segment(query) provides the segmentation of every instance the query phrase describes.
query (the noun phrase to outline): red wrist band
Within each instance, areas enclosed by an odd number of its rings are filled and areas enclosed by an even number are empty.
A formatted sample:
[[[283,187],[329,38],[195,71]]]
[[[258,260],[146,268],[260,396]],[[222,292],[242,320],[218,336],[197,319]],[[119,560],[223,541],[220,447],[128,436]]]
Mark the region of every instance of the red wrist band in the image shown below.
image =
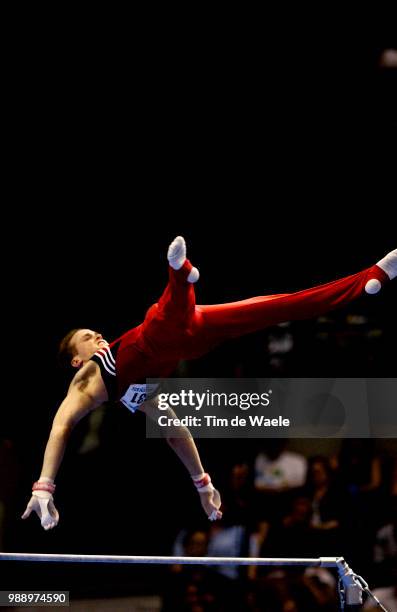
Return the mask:
[[[194,484],[197,489],[200,489],[206,486],[211,483],[211,479],[208,473],[205,473],[203,477],[199,480],[193,480]]]
[[[45,491],[46,491],[52,494],[55,492],[56,486],[55,484],[48,483],[36,481],[33,485],[32,487],[32,491],[40,490]]]

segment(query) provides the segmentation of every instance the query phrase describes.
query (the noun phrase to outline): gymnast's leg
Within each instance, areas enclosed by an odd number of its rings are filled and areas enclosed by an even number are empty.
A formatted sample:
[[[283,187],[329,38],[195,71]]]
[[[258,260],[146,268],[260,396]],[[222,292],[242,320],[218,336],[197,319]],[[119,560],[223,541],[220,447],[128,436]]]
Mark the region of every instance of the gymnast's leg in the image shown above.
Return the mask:
[[[387,255],[375,265],[356,274],[326,284],[294,293],[262,296],[227,304],[196,306],[196,315],[200,320],[201,333],[210,348],[216,342],[254,332],[281,322],[316,317],[333,309],[346,304],[366,293],[372,294],[378,292],[383,284],[397,276],[397,249]]]
[[[193,284],[199,279],[199,273],[186,258],[186,245],[183,237],[177,237],[170,245],[167,256],[169,263],[169,281],[158,302],[148,310],[142,327],[145,337],[156,346],[168,344],[170,352],[174,350],[178,353],[178,340],[184,337],[194,320],[195,310],[195,294]]]

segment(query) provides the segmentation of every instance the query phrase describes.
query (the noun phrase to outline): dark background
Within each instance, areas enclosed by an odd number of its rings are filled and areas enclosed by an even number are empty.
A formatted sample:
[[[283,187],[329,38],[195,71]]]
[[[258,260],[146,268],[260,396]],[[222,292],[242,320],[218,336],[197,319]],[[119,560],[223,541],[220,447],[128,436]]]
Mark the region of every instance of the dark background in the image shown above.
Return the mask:
[[[371,265],[397,245],[394,220],[396,152],[395,75],[378,67],[381,50],[393,45],[387,21],[376,18],[368,31],[339,28],[330,35],[318,22],[316,30],[286,31],[279,22],[276,31],[251,35],[226,28],[221,37],[191,35],[188,31],[177,41],[173,36],[155,51],[150,43],[131,50],[122,36],[112,48],[62,49],[55,59],[38,39],[34,54],[24,53],[10,74],[7,158],[4,169],[10,180],[7,214],[3,221],[3,238],[9,242],[3,257],[3,342],[6,347],[0,433],[7,446],[1,475],[7,506],[3,548],[10,551],[134,554],[166,554],[187,513],[197,518],[201,511],[184,469],[162,441],[145,440],[144,419],[120,408],[109,408],[101,432],[101,447],[88,455],[77,454],[87,426],[82,422],[75,432],[57,480],[57,504],[62,518],[56,530],[45,534],[33,516],[26,524],[18,519],[29,499],[31,482],[38,477],[51,421],[68,384],[55,365],[58,340],[73,326],[96,328],[109,340],[142,321],[146,309],[158,298],[166,281],[166,248],[178,233],[186,237],[189,257],[200,268],[201,278],[196,287],[198,304],[231,301],[260,294],[291,291],[337,278]],[[341,345],[320,359],[314,349],[315,322],[299,323],[295,329],[298,351],[284,374],[291,376],[395,376],[396,290],[390,285],[378,296],[364,298],[335,316],[335,329],[344,329],[347,314],[364,313],[373,328],[382,329],[382,341],[375,348],[363,337],[345,357]],[[263,350],[264,334],[228,345],[191,366],[190,373],[211,376],[234,375],[238,366],[246,377],[271,373]],[[243,443],[230,441],[200,443],[205,467],[221,482],[223,468],[248,452]],[[55,568],[47,568],[45,579],[31,567],[24,577],[26,587],[58,588],[68,582],[81,590],[93,588],[89,577],[63,568],[63,579]],[[127,572],[106,569],[107,584],[127,584]],[[21,575],[9,564],[9,587],[21,586]]]

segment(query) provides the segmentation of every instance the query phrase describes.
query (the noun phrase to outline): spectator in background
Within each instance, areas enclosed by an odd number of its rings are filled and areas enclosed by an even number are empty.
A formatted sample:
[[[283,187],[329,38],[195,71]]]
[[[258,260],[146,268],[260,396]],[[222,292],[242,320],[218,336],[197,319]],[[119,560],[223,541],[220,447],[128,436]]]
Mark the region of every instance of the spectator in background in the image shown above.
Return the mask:
[[[315,533],[311,525],[312,512],[310,500],[304,495],[299,493],[291,499],[287,511],[282,514],[280,518],[271,525],[268,536],[263,545],[260,552],[260,556],[267,557],[309,557],[314,556],[317,548],[317,544],[315,540]]]
[[[238,465],[232,467],[230,483],[234,489],[233,493],[229,489],[226,499],[226,510],[224,514],[224,519],[218,528],[203,532],[195,532],[196,541],[200,534],[202,546],[201,553],[195,553],[189,556],[237,557],[246,555],[247,543],[247,528],[246,524],[249,510],[252,512],[252,508],[239,489],[246,487],[246,481],[248,468],[247,464]],[[173,549],[173,556],[184,556],[186,547],[185,543],[189,533],[187,529],[183,529],[179,533],[175,541]],[[216,571],[228,578],[234,580],[240,578],[241,568],[237,566],[216,566]],[[203,539],[205,534],[205,548]],[[236,498],[232,494],[236,492]]]
[[[391,580],[388,586],[380,588],[374,589],[373,593],[378,599],[386,609],[389,612],[397,612],[397,564],[393,569]],[[368,598],[365,604],[363,609],[367,612],[379,612],[379,608],[376,604],[372,598]]]
[[[179,533],[174,544],[173,551],[173,556],[199,556],[197,557],[207,556],[208,552],[208,540],[209,538],[207,530],[193,529],[182,529]],[[171,566],[171,570],[175,573],[183,571],[184,566],[182,565],[175,564]]]
[[[376,565],[376,580],[377,584],[382,585],[390,584],[394,570],[397,564],[397,495],[391,498],[388,505],[390,509],[390,521],[379,529],[376,534],[374,549],[374,561]]]
[[[212,567],[188,565],[173,565],[171,577],[167,582],[167,590],[164,595],[162,612],[173,612],[177,611],[190,612],[217,612],[240,611],[242,594],[239,589],[234,588],[233,581],[222,575]],[[196,529],[182,530],[178,536],[174,546],[173,553],[183,556],[208,556],[209,533],[205,531]]]
[[[307,460],[303,455],[286,450],[287,440],[281,439],[270,439],[266,441],[266,449],[258,454],[255,461],[255,487],[257,491],[268,493],[279,493],[291,490],[291,489],[300,487],[305,483],[307,468]]]
[[[369,493],[372,493],[378,490],[382,482],[382,474],[380,457],[375,452],[373,439],[347,439],[343,440],[337,462],[341,482],[350,496],[355,499],[358,496],[362,497]]]
[[[248,463],[243,462],[234,464],[230,471],[229,477],[224,488],[223,509],[223,513],[229,524],[250,526],[254,522],[255,504],[255,489],[253,485],[251,470]]]
[[[264,513],[263,519],[271,520],[281,512],[285,505],[285,500],[291,491],[300,487],[304,484],[306,478],[307,466],[307,460],[303,455],[286,450],[287,440],[279,439],[270,439],[266,441],[266,448],[257,455],[255,462],[255,488],[259,495],[258,502]]]
[[[322,609],[329,611],[336,611],[336,595],[335,582],[331,574],[323,568],[313,568],[321,571],[308,571],[304,568],[259,568],[259,589],[261,593],[264,609],[296,612],[312,612]],[[281,521],[276,522],[270,527],[268,535],[260,551],[260,556],[267,557],[310,557],[318,555],[318,544],[316,540],[316,531],[311,525],[312,513],[310,499],[298,493],[291,501],[290,508]],[[267,609],[266,602],[269,597],[272,602]]]
[[[382,482],[382,465],[381,460],[375,450],[373,439],[345,439],[342,443],[337,462],[338,470],[338,479],[341,489],[344,515],[342,528],[345,535],[345,556],[351,560],[352,566],[356,565],[362,574],[371,572],[373,564],[372,559],[372,544],[377,528],[377,517],[381,501],[380,490]]]
[[[216,526],[211,526],[209,531],[208,556],[221,557],[237,557],[245,555],[246,550],[247,528],[243,525],[237,525],[229,524],[226,517],[224,521]],[[237,566],[219,566],[215,569],[222,575],[232,580],[237,580],[242,574],[241,567]]]
[[[257,591],[257,601],[261,605],[260,610],[275,612],[316,612],[320,610],[324,612],[336,612],[339,608],[337,600],[337,593],[335,580],[331,573],[324,568],[308,568],[299,573],[284,572],[284,576],[274,574],[259,583]]]
[[[336,555],[340,550],[341,539],[340,536],[340,517],[342,513],[341,503],[341,499],[333,481],[333,476],[329,461],[326,457],[320,456],[316,456],[310,459],[309,464],[306,483],[304,489],[307,496],[311,503],[312,512],[311,521],[311,527],[317,532],[319,549],[327,550],[330,555],[333,548]]]
[[[285,507],[284,510],[280,510],[280,514],[267,523],[259,523],[257,532],[251,536],[250,543],[250,556],[255,557],[298,557],[300,551],[305,553],[299,556],[306,557],[311,556],[308,549],[314,548],[311,546],[312,536],[312,530],[310,526],[311,513],[310,500],[303,496],[299,495],[289,501],[289,507]],[[268,574],[268,569],[251,566],[248,573],[250,579],[254,580],[259,574],[264,575]]]

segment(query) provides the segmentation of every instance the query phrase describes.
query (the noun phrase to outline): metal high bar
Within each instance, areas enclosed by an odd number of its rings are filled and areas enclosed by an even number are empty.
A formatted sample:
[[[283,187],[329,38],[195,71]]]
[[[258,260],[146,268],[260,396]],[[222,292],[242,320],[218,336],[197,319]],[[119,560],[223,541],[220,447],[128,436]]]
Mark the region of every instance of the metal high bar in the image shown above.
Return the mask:
[[[195,557],[173,556],[130,556],[106,555],[62,554],[10,553],[0,553],[0,561],[46,562],[94,563],[129,564],[148,564],[169,565],[173,564],[190,565],[229,565],[285,566],[326,567],[336,567],[344,559],[340,557],[298,558],[267,558],[233,557]]]

